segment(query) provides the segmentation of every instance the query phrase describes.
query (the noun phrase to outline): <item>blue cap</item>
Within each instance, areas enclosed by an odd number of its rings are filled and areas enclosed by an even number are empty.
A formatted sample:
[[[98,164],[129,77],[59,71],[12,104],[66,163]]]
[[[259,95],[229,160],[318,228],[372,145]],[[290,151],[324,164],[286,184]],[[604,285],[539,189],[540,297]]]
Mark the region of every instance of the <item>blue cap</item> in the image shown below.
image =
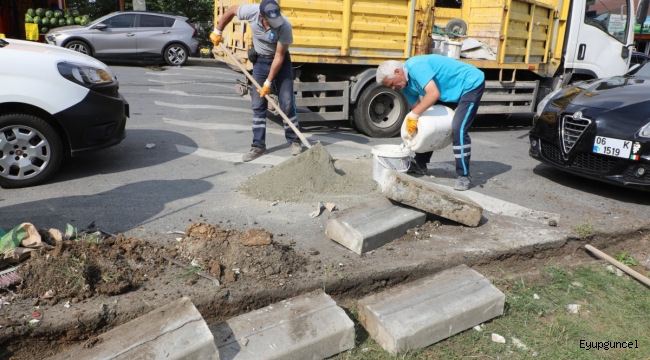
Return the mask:
[[[260,4],[259,9],[260,13],[272,28],[276,28],[280,26],[285,22],[281,15],[279,6],[277,2],[273,0],[263,0]]]

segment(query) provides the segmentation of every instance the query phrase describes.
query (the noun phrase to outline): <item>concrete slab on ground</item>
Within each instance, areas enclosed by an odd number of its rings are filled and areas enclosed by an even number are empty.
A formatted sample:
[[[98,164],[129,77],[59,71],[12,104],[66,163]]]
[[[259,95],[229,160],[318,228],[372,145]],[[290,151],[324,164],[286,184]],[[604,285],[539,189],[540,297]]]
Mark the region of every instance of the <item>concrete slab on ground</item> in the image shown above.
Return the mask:
[[[213,336],[204,320],[189,298],[185,297],[163,306],[125,324],[117,327],[81,345],[50,358],[51,360],[78,359],[96,360],[105,359],[219,359]]]
[[[393,200],[413,207],[460,223],[469,226],[475,227],[480,223],[483,211],[482,207],[458,191],[451,191],[446,188],[433,183],[424,181],[392,170],[387,170],[382,172],[382,174],[379,185],[384,195],[388,198]]]
[[[324,359],[354,347],[355,336],[353,323],[342,308],[338,307],[333,299],[321,291],[316,291],[285,300],[246,314],[241,315],[210,327],[222,360],[240,359],[281,359],[285,360]]]
[[[484,277],[464,264],[432,276],[398,286],[377,294],[366,297],[358,302],[359,320],[372,337],[387,351],[394,354],[425,347],[498,316],[503,314],[505,296]]]
[[[359,254],[376,249],[404,235],[408,229],[423,225],[426,220],[426,213],[418,210],[397,204],[385,198],[381,198],[338,212],[332,213],[327,221],[326,234],[329,238],[337,242],[356,253]]]

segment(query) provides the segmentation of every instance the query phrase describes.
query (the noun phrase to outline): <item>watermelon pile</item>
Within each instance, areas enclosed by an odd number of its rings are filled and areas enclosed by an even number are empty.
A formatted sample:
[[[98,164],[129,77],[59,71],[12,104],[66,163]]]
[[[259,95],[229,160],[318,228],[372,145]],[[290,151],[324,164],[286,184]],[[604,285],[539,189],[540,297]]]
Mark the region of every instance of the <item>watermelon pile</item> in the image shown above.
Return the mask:
[[[43,34],[47,33],[51,29],[56,27],[74,25],[80,25],[85,26],[90,23],[90,17],[87,15],[81,15],[78,10],[53,11],[40,8],[34,10],[30,8],[27,11],[25,15],[25,23],[33,23],[39,25],[39,32]]]

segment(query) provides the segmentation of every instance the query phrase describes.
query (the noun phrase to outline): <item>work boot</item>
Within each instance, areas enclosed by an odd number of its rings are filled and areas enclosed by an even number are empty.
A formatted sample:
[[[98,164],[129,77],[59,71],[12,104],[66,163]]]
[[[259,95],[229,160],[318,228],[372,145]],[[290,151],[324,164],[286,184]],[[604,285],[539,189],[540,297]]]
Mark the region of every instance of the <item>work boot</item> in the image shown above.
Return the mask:
[[[419,163],[413,160],[410,160],[409,169],[408,167],[407,173],[415,174],[420,175],[425,175],[428,169],[426,163]]]
[[[290,148],[291,150],[291,154],[294,156],[299,155],[302,151],[302,145],[300,141],[293,141],[291,144]]]
[[[472,179],[470,175],[462,175],[457,178],[454,188],[454,190],[460,191],[464,191],[468,190],[471,184]]]
[[[253,160],[261,156],[266,152],[266,148],[261,148],[253,146],[251,148],[248,153],[245,153],[242,157],[243,162],[248,162]]]

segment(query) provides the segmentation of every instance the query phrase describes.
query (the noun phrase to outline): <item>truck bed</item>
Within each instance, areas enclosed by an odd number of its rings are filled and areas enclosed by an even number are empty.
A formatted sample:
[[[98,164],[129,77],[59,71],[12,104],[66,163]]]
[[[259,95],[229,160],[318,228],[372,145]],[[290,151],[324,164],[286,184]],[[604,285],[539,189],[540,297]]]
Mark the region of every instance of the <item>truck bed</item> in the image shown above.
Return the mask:
[[[556,36],[564,31],[562,15],[565,11],[557,8],[559,0],[477,0],[463,1],[463,8],[434,7],[429,0],[386,0],[382,1],[364,0],[278,0],[281,10],[293,26],[294,42],[291,46],[291,55],[294,63],[368,65],[377,65],[386,60],[405,60],[412,56],[430,53],[432,29],[434,25],[443,27],[451,18],[462,18],[468,25],[468,36],[489,44],[497,54],[497,60],[480,60],[460,59],[483,69],[519,69],[534,72],[542,76],[552,76],[559,63],[559,52],[553,49],[561,49],[563,36]],[[236,19],[223,31],[227,45],[242,61],[246,61],[246,51],[251,44],[251,40],[247,25]],[[260,1],[244,0],[215,0],[215,23],[228,6]],[[215,57],[229,63],[228,57],[216,50]]]

